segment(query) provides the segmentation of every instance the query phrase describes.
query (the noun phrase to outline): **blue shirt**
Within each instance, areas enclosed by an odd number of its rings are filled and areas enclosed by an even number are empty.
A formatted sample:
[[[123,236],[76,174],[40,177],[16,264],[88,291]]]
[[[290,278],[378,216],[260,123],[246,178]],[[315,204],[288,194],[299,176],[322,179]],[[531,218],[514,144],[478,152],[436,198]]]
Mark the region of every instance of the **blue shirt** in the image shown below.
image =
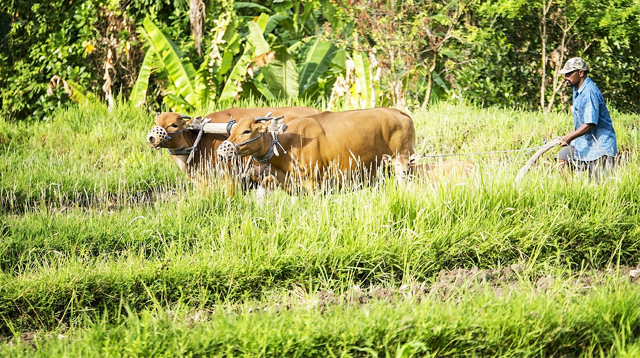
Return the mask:
[[[617,141],[615,132],[612,125],[612,121],[601,92],[593,81],[588,76],[577,90],[574,86],[573,95],[573,115],[575,130],[585,123],[596,124],[590,131],[583,135],[574,139],[571,143],[575,151],[575,159],[582,161],[593,161],[605,155],[614,156],[617,154]]]

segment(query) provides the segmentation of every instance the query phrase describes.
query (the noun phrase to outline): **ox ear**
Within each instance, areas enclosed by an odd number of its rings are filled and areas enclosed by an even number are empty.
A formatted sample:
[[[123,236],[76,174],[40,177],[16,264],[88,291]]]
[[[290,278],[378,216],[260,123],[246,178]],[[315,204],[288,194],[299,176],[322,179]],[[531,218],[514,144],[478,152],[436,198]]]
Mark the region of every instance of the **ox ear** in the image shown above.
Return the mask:
[[[388,154],[383,154],[381,158],[381,164],[386,164],[391,163],[392,159],[392,156]]]
[[[187,126],[186,128],[190,130],[197,130],[201,128],[203,118],[202,116],[198,116],[193,119],[191,119],[185,122],[185,123]]]
[[[283,120],[284,122],[284,120],[283,116],[280,116],[273,118],[269,121],[269,125],[267,129],[267,131],[272,132],[278,132],[282,133],[286,128],[286,126],[283,130],[282,128],[284,125]]]

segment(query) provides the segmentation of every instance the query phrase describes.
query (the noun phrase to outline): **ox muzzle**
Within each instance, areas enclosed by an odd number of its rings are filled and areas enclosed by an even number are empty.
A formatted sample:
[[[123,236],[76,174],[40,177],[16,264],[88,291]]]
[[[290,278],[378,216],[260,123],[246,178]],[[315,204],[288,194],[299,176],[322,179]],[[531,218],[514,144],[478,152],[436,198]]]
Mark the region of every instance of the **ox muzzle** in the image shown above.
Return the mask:
[[[156,125],[149,131],[146,137],[146,140],[148,144],[157,149],[158,149],[165,145],[167,142],[171,138],[166,130],[162,127]]]
[[[234,158],[239,156],[236,146],[231,142],[225,139],[220,145],[217,150],[217,155],[220,162],[230,162]]]

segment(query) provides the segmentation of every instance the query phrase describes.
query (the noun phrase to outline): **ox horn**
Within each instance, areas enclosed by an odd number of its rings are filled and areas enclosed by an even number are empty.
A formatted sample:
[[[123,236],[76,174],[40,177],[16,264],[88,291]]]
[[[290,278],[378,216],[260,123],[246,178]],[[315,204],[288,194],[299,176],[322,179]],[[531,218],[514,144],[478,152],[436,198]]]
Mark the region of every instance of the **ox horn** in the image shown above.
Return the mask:
[[[230,135],[231,130],[233,126],[237,123],[236,119],[232,116],[230,116],[230,118],[226,126],[226,133]]]
[[[180,118],[184,120],[185,119],[191,119],[191,117],[187,115],[180,114]]]
[[[268,113],[267,116],[261,117],[255,117],[254,120],[256,123],[259,122],[274,120],[278,120],[284,118],[284,116],[282,115],[275,117],[270,117],[271,113]]]
[[[255,117],[254,120],[256,123],[259,122],[265,121],[267,120],[271,120],[272,118],[271,116],[272,112],[269,112],[264,116]]]

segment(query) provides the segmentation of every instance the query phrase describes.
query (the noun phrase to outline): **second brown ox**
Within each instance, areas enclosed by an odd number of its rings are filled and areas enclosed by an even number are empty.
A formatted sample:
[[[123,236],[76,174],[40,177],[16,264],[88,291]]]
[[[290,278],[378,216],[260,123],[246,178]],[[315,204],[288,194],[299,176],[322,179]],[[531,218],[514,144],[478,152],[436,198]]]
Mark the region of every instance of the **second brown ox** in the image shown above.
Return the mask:
[[[475,163],[470,161],[456,160],[450,160],[431,163],[417,163],[422,156],[416,153],[411,156],[406,156],[402,155],[392,156],[385,155],[382,159],[384,166],[390,166],[398,183],[402,183],[408,179],[428,180],[431,184],[443,181],[448,182],[454,182],[458,180],[465,180],[470,178],[474,172],[475,167]]]
[[[190,129],[194,120],[186,116],[171,112],[166,112],[158,115],[155,120],[155,126],[147,135],[147,143],[155,149],[166,148],[172,159],[184,174],[198,186],[202,191],[206,191],[213,175],[217,160],[216,151],[220,145],[228,137],[227,133],[216,134],[210,133],[204,133],[200,142],[195,151],[192,162],[186,163],[197,136],[197,132]],[[319,113],[317,109],[306,107],[283,107],[281,108],[232,108],[209,114],[205,118],[210,119],[210,123],[227,123],[231,117],[235,118],[263,116],[270,112],[274,115],[283,117],[284,121],[287,122],[293,119]],[[228,186],[227,190],[234,190]],[[233,195],[232,191],[227,195]]]
[[[224,160],[230,160],[234,155],[251,156],[262,162],[271,165],[271,173],[277,184],[291,194],[297,193],[301,189],[312,191],[318,188],[319,184],[331,183],[340,185],[349,182],[365,183],[374,178],[384,155],[400,155],[409,156],[414,153],[415,131],[412,119],[406,113],[390,108],[376,108],[341,112],[325,112],[291,121],[283,128],[281,119],[264,120],[247,117],[238,120],[227,141],[218,148],[218,155]]]

